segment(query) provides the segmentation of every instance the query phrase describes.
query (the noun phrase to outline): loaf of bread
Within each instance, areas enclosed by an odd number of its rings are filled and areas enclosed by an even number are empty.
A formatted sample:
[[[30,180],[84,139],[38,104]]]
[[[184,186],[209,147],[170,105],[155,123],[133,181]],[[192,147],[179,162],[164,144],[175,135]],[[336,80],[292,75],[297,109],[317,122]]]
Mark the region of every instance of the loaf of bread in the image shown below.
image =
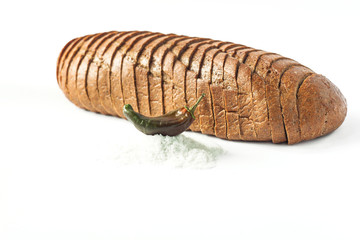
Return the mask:
[[[131,104],[136,111],[147,116],[157,116],[187,105],[193,105],[198,97],[203,93],[207,94],[195,113],[196,121],[191,125],[190,130],[231,140],[286,142],[292,144],[326,135],[340,126],[344,120],[347,110],[345,99],[337,87],[325,77],[316,73],[295,61],[277,54],[251,48],[243,45],[208,39],[141,31],[116,32],[112,31],[76,38],[67,43],[59,55],[57,63],[57,79],[60,87],[68,99],[81,108],[104,114],[124,117],[122,110],[124,104]]]

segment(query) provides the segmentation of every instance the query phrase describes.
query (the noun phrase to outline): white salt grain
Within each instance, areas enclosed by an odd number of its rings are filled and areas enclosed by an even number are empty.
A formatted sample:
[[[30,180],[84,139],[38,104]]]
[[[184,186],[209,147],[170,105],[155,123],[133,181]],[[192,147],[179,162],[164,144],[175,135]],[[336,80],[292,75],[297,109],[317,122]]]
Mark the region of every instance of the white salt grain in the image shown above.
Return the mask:
[[[216,161],[218,156],[224,153],[223,149],[218,145],[211,142],[202,143],[184,135],[183,134],[173,137],[157,135],[153,136],[143,135],[139,134],[135,140],[126,143],[126,145],[120,146],[114,158],[125,164],[149,164],[164,165],[172,167],[197,168],[211,168],[216,166]]]

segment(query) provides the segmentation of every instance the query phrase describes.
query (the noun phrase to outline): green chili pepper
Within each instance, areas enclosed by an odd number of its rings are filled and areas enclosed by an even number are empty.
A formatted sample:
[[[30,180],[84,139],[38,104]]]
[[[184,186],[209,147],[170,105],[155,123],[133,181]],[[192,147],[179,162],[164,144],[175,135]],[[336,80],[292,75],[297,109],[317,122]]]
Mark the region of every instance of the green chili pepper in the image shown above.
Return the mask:
[[[190,109],[186,106],[176,110],[170,112],[164,115],[155,117],[147,117],[139,113],[135,112],[130,104],[126,104],[123,108],[123,112],[127,119],[134,124],[135,127],[140,131],[148,135],[153,135],[158,134],[170,136],[175,136],[180,134],[186,130],[192,123],[195,119],[194,114],[196,108],[205,94],[202,94],[195,104]]]

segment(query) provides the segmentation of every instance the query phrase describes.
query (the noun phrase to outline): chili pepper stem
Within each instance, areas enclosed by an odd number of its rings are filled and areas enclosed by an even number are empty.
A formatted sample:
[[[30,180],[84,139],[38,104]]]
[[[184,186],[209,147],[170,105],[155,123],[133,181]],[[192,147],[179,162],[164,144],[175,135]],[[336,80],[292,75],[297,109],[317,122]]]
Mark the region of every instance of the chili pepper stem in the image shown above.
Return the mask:
[[[205,94],[203,93],[199,98],[197,101],[191,108],[185,107],[188,112],[190,113],[193,118],[194,120],[195,118],[194,113],[198,105],[202,99],[204,96],[205,98]]]

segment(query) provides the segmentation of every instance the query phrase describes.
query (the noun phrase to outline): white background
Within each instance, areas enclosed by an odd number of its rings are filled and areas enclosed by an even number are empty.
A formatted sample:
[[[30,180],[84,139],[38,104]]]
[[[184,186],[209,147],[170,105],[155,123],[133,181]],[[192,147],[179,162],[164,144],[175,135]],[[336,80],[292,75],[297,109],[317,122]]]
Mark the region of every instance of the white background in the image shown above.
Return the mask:
[[[10,1],[1,3],[0,76],[0,240],[23,239],[128,239],[132,240],[165,239],[277,239],[360,239],[360,196],[359,127],[360,121],[359,92],[359,42],[360,7],[358,1],[270,1],[266,2],[216,1],[72,1]],[[232,142],[204,136],[208,140],[221,145],[228,153],[219,158],[216,168],[204,170],[163,168],[158,166],[122,166],[113,161],[103,158],[114,143],[122,145],[139,134],[124,120],[87,112],[77,108],[66,99],[57,85],[55,73],[57,55],[68,41],[78,36],[110,30],[147,30],[211,38],[235,42],[278,53],[297,60],[317,72],[325,75],[341,89],[348,102],[348,115],[343,125],[329,136],[291,146],[285,144]],[[186,133],[197,139],[199,134]]]

